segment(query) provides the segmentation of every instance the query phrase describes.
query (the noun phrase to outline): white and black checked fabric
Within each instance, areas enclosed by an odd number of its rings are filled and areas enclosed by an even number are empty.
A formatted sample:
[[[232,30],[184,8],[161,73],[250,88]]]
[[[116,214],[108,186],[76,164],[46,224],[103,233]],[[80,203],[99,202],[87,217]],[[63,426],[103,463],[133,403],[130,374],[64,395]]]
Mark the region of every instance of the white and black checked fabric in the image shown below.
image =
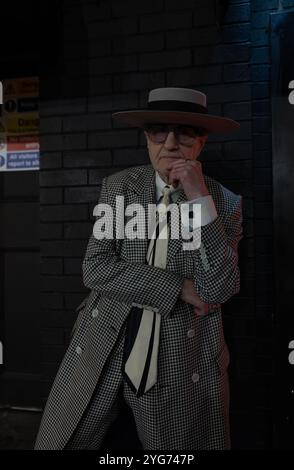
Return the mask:
[[[83,279],[90,292],[82,305],[73,332],[73,336],[59,369],[46,404],[36,442],[35,449],[64,449],[78,427],[81,433],[93,432],[93,425],[106,427],[112,419],[113,398],[122,377],[120,366],[121,362],[114,359],[123,352],[121,348],[117,349],[118,343],[122,345],[127,318],[133,305],[137,304],[151,308],[161,314],[160,342],[157,384],[140,398],[128,393],[128,384],[124,382],[125,389],[137,426],[139,437],[145,449],[158,450],[201,450],[224,449],[229,447],[229,401],[227,369],[229,361],[229,352],[224,339],[221,308],[216,308],[208,316],[196,317],[191,306],[179,298],[184,277],[193,279],[198,295],[206,302],[223,304],[240,290],[240,275],[238,265],[238,244],[242,236],[242,198],[211,178],[205,175],[205,182],[216,206],[217,218],[201,229],[201,244],[199,249],[184,252],[181,239],[169,239],[166,270],[145,264],[148,240],[120,238],[98,240],[92,235],[89,241],[83,263]],[[124,196],[126,205],[140,202],[147,211],[148,204],[155,203],[155,172],[152,165],[143,165],[125,169],[103,179],[99,202],[109,204],[115,211],[117,195]],[[180,192],[177,205],[186,200],[184,193]],[[99,421],[102,410],[106,410],[103,416],[103,422]],[[84,414],[91,409],[87,419]]]
[[[127,322],[122,371],[125,378],[138,398],[152,388],[155,384],[157,379],[157,366],[160,335],[160,329],[161,315],[150,309],[133,306],[130,312]],[[147,264],[166,269],[166,264],[169,234],[170,229],[168,221],[169,212],[166,211],[171,199],[170,195],[172,188],[167,185],[162,189],[163,195],[160,201],[159,208],[156,214],[158,217],[155,229],[155,236],[150,239],[146,258]]]

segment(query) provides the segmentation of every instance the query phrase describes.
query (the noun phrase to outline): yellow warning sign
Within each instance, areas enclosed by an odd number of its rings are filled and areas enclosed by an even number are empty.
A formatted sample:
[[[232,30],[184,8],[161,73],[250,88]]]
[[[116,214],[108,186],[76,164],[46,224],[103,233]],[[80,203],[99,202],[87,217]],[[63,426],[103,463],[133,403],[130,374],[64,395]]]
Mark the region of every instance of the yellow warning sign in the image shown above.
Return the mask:
[[[11,134],[37,133],[39,128],[39,117],[37,113],[32,113],[30,114],[26,113],[21,114],[15,114],[7,116],[5,124],[6,126],[6,133]]]

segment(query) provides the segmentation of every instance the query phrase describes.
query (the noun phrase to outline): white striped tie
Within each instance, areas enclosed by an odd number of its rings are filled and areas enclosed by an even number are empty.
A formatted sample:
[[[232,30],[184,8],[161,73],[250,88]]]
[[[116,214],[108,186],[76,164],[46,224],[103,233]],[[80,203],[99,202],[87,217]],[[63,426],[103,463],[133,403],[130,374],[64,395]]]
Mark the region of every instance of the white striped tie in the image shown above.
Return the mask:
[[[130,352],[124,350],[125,363],[123,367],[123,372],[132,388],[136,393],[138,397],[147,392],[157,382],[157,368],[160,330],[161,316],[160,314],[145,308],[139,310],[136,306],[133,311],[135,318],[133,317],[133,325],[128,324],[130,328],[125,333],[129,335],[135,335],[134,341],[129,337],[130,341],[126,342],[129,346],[131,340],[132,347]],[[151,237],[146,256],[148,264],[165,269],[166,265],[169,234],[169,229],[167,219],[167,208],[169,204],[172,187],[165,186],[162,191],[163,195],[162,200],[157,208],[161,222],[156,224],[156,238]],[[141,322],[138,321],[138,317],[141,313]],[[130,321],[132,322],[131,316]]]

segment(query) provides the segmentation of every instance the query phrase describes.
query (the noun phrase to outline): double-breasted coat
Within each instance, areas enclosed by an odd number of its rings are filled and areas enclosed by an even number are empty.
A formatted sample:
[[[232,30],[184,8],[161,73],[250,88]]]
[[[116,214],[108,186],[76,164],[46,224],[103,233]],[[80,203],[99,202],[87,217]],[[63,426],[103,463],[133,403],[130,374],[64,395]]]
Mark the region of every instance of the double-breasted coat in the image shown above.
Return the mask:
[[[149,238],[131,240],[127,238],[98,239],[92,234],[89,241],[83,263],[83,281],[91,292],[78,308],[79,312],[71,340],[52,387],[43,415],[36,443],[35,449],[64,449],[90,402],[107,360],[110,356],[133,304],[146,306],[162,314],[158,366],[158,384],[138,400],[141,419],[149,419],[154,436],[158,436],[157,446],[166,446],[165,450],[178,449],[222,449],[230,447],[229,428],[229,394],[227,368],[229,363],[229,354],[223,332],[221,307],[217,306],[207,315],[196,318],[191,305],[180,299],[181,286],[184,278],[193,278],[196,290],[203,301],[213,304],[223,304],[240,290],[240,278],[238,264],[238,244],[242,236],[242,197],[235,194],[213,179],[205,175],[205,182],[216,206],[217,219],[201,228],[201,245],[195,250],[183,250],[182,238],[169,240],[166,270],[145,264]],[[150,164],[125,169],[103,179],[99,202],[109,204],[115,213],[116,196],[123,196],[125,205],[139,202],[147,210],[148,204],[155,204],[155,170]],[[181,189],[177,204],[186,202],[185,194]]]

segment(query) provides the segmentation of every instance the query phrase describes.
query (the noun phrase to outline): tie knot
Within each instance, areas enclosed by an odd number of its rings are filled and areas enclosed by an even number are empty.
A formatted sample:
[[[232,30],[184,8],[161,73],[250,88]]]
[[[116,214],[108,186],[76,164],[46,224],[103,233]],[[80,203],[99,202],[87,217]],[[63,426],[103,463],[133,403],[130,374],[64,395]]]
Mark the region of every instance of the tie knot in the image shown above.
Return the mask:
[[[166,192],[170,191],[172,188],[172,186],[167,185],[166,184],[162,190],[163,193]]]
[[[163,204],[164,202],[167,206],[168,205],[170,201],[170,197],[172,189],[172,188],[166,185],[162,190],[163,198]]]

